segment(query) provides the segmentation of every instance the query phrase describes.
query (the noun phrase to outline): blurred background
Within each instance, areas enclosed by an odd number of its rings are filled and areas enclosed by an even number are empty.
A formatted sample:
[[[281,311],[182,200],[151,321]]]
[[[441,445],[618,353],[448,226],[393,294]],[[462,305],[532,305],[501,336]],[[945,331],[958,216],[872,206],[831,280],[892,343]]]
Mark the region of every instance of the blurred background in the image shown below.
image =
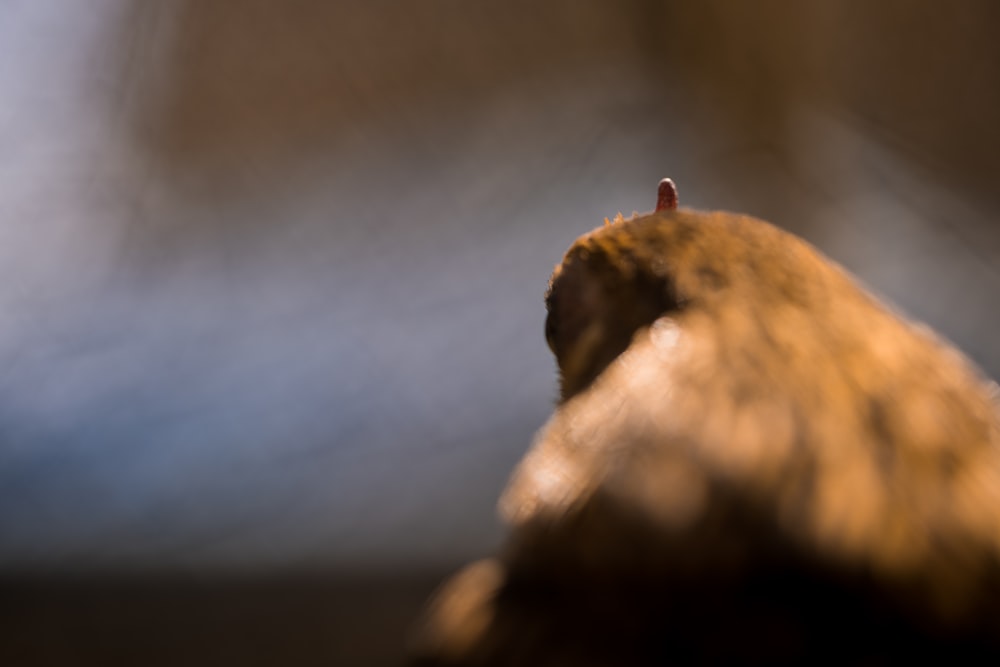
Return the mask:
[[[573,239],[615,213],[651,210],[660,177],[675,179],[683,206],[753,213],[805,237],[911,316],[930,323],[995,377],[1000,375],[1000,225],[1000,41],[1000,4],[987,0],[809,0],[429,1],[355,0],[0,0],[0,662],[6,665],[397,665],[408,625],[424,599],[449,571],[496,548],[504,534],[493,508],[508,475],[551,410],[556,394],[555,368],[544,342],[542,297],[549,273]]]

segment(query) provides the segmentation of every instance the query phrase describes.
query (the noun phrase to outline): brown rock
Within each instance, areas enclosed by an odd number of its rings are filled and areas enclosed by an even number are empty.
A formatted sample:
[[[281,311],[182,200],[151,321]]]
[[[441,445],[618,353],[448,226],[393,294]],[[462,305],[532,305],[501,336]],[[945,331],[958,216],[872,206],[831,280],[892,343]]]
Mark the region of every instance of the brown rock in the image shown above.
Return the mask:
[[[840,268],[801,240],[749,216],[668,209],[598,228],[575,242],[551,277],[546,335],[561,370],[562,402],[514,474],[500,507],[512,530],[506,551],[496,559],[473,566],[450,582],[432,605],[417,634],[415,653],[426,664],[521,665],[771,664],[783,662],[884,662],[933,657],[961,660],[1000,654],[1000,416],[996,389],[964,357],[925,328],[908,322],[878,302]]]

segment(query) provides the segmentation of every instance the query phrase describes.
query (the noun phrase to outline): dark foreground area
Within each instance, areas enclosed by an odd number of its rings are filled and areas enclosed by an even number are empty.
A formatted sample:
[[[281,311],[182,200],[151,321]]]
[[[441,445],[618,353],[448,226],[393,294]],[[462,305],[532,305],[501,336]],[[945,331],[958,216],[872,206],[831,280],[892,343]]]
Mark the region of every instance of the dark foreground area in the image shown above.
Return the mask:
[[[316,575],[210,578],[168,576],[158,577],[55,578],[0,582],[0,663],[14,667],[81,665],[133,666],[300,665],[399,665],[403,659],[405,643],[415,615],[442,578],[442,573],[393,577]]]

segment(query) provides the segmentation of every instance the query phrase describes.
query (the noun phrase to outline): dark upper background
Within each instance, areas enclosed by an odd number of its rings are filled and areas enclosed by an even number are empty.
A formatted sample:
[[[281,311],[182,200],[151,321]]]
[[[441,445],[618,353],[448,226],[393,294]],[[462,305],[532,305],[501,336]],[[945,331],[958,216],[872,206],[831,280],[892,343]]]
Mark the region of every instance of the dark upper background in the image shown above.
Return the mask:
[[[652,209],[658,178],[673,176],[683,205],[750,212],[806,237],[905,311],[939,329],[995,377],[999,376],[1000,174],[1000,5],[994,2],[907,0],[484,2],[153,0],[0,2],[0,621],[0,659],[6,664],[393,664],[412,611],[445,572],[496,547],[502,535],[492,508],[509,472],[551,410],[556,374],[542,335],[544,282],[570,241],[608,216]]]

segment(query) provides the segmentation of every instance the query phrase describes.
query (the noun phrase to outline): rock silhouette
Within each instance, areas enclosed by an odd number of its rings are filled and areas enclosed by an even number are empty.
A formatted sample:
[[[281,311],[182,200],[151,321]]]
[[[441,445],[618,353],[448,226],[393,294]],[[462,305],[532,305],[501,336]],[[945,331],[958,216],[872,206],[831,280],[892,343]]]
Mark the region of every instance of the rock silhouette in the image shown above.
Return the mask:
[[[499,506],[512,531],[503,554],[468,567],[442,588],[418,626],[413,647],[417,665],[595,665],[837,663],[881,664],[926,657],[966,661],[1000,655],[1000,429],[996,387],[946,341],[889,309],[809,244],[762,221],[740,215],[659,207],[655,213],[617,220],[577,239],[555,271],[547,294],[546,336],[561,371],[562,400],[510,480]]]

